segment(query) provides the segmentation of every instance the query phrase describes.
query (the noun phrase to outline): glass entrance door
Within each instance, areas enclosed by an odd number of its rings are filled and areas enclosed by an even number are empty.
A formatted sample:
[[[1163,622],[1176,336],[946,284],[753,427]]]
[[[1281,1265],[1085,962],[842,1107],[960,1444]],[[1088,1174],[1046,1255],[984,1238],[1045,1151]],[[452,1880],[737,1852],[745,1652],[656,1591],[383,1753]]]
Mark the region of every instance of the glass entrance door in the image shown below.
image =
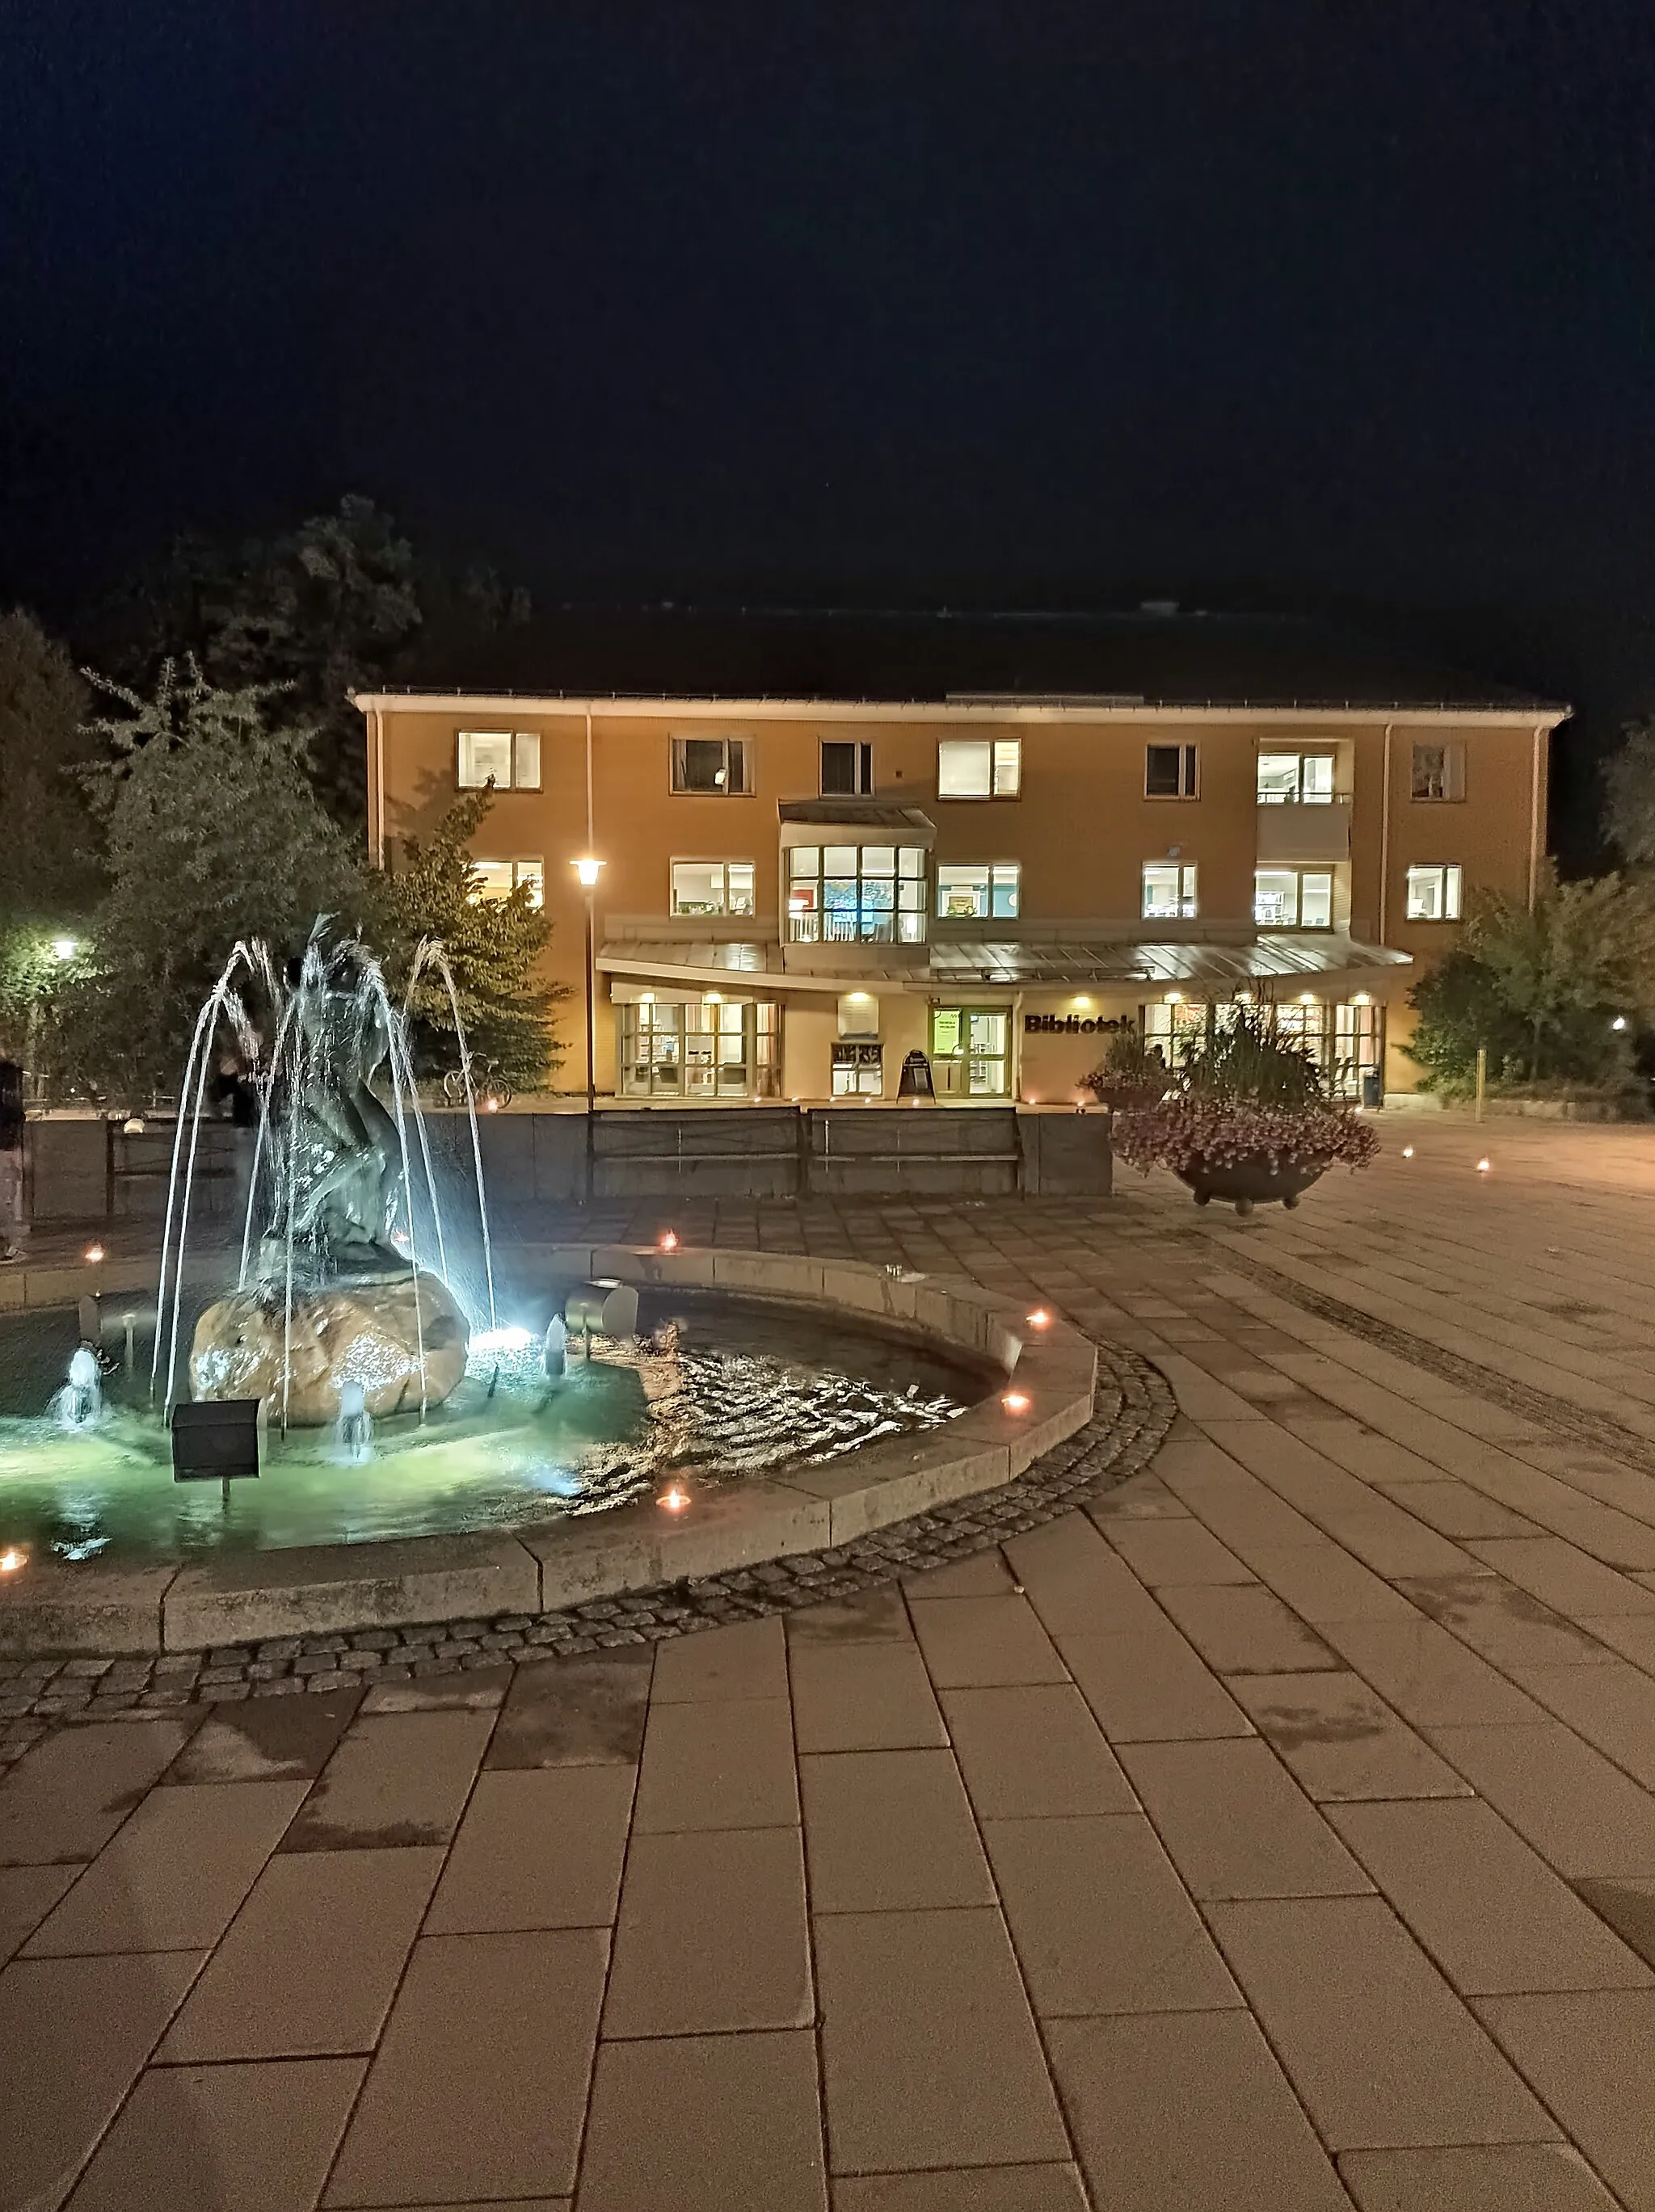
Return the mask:
[[[931,1054],[935,1086],[940,1095],[987,1098],[1009,1097],[1011,1020],[1008,1010],[961,1007],[934,1007],[931,1015]]]

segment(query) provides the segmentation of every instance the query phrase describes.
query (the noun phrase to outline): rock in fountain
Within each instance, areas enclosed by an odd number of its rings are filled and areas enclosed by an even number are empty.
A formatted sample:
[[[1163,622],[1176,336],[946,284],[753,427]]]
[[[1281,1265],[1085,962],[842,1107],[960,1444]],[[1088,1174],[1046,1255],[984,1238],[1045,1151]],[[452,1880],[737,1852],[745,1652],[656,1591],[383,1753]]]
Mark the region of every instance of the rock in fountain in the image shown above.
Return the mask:
[[[388,1064],[393,1097],[411,1087],[411,1070],[376,972],[351,947],[326,961],[313,945],[294,981],[271,1078],[270,1200],[252,1280],[205,1310],[196,1328],[189,1367],[196,1399],[261,1398],[285,1424],[332,1425],[351,1407],[373,1417],[425,1410],[446,1399],[465,1374],[469,1324],[445,1283],[399,1249],[394,1234],[406,1200],[408,1153],[405,1128],[374,1090],[374,1075]]]

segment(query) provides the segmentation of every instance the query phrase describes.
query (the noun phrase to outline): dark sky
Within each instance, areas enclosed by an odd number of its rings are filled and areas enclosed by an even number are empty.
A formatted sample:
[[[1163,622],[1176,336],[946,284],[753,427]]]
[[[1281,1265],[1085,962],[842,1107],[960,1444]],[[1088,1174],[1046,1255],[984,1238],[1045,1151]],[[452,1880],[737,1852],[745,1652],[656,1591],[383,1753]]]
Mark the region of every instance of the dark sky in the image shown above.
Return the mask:
[[[1322,5],[1233,0],[939,2],[644,0],[267,0],[267,4],[5,0],[0,33],[0,589],[70,619],[76,603],[184,526],[253,531],[366,489],[431,544],[485,553],[539,593],[1086,605],[1175,592],[1205,604],[1366,608],[1605,717],[1655,703],[1655,11],[1650,0],[1328,0]]]

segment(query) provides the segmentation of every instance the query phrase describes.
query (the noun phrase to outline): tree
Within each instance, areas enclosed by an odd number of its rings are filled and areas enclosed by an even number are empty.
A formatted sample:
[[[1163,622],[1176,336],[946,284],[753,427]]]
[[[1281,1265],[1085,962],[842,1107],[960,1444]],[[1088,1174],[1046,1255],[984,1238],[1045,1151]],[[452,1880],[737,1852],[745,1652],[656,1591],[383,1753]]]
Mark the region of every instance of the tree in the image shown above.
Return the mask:
[[[1617,849],[1629,866],[1647,867],[1655,865],[1655,717],[1625,725],[1622,746],[1602,765],[1607,793],[1602,826],[1606,840]]]
[[[1655,1018],[1655,888],[1617,875],[1562,884],[1549,867],[1531,906],[1501,893],[1484,893],[1469,916],[1463,947],[1414,988],[1421,1027],[1410,1050],[1449,1087],[1465,1081],[1480,1043],[1488,1051],[1490,1073],[1508,1080],[1607,1083],[1630,1074],[1630,1025]]]
[[[421,557],[390,515],[361,495],[347,495],[334,512],[309,517],[291,532],[228,547],[197,534],[177,541],[164,561],[128,586],[102,617],[107,657],[124,680],[144,690],[161,661],[193,657],[210,683],[231,690],[280,685],[283,716],[314,731],[310,769],[325,805],[348,828],[360,827],[366,801],[362,720],[350,695],[394,681],[429,626],[459,641],[527,619],[528,600],[485,568],[455,568]]]
[[[198,1012],[238,939],[264,938],[278,960],[301,951],[319,915],[337,915],[342,928],[356,928],[373,903],[373,887],[338,829],[320,807],[307,775],[311,731],[284,720],[271,686],[220,689],[192,661],[166,665],[150,696],[94,678],[99,690],[125,710],[88,725],[114,756],[82,771],[90,802],[106,829],[109,888],[93,916],[90,950],[57,1033],[60,1065],[83,1082],[136,1105],[178,1082]]]
[[[552,926],[525,884],[503,899],[479,897],[481,879],[467,848],[492,805],[490,789],[461,796],[447,811],[426,840],[405,839],[397,867],[380,882],[380,925],[390,974],[405,983],[423,938],[440,939],[454,982],[468,1046],[477,1063],[493,1066],[501,1079],[518,1090],[542,1088],[562,1054],[552,1030],[553,1011],[569,996],[567,987],[545,983],[538,971]],[[447,988],[435,968],[426,968],[416,985],[411,1006],[415,1066],[420,1075],[437,1075],[458,1069],[459,1052]]]
[[[74,770],[89,750],[80,727],[87,693],[65,651],[21,609],[0,617],[0,1050],[23,1054],[41,1007],[61,974],[52,940],[80,937],[100,888],[99,839]]]

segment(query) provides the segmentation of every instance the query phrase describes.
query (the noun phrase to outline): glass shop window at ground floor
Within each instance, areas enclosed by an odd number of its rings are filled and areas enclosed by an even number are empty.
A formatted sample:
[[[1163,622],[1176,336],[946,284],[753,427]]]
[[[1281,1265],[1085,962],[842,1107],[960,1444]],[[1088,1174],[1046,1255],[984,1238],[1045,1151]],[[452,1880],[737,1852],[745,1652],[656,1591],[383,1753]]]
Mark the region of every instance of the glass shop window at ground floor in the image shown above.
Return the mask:
[[[780,1085],[780,1012],[770,1003],[667,1004],[642,1000],[618,1006],[620,1092],[623,1096],[684,1099],[768,1097],[777,1094]]]
[[[1303,1047],[1321,1073],[1328,1096],[1354,1101],[1360,1098],[1363,1076],[1382,1073],[1384,1045],[1384,1007],[1369,1003],[1294,1000],[1266,1006],[1282,1040]],[[1175,1066],[1207,1030],[1210,1010],[1204,1001],[1150,1005],[1142,1010],[1141,1026],[1147,1044],[1160,1047],[1170,1066]],[[1232,1002],[1213,1006],[1210,1017],[1220,1026],[1233,1019],[1237,1008]]]
[[[938,1097],[1008,1097],[1011,1086],[1011,1017],[1008,1010],[937,1006],[931,1010],[929,1030],[933,1079]]]

